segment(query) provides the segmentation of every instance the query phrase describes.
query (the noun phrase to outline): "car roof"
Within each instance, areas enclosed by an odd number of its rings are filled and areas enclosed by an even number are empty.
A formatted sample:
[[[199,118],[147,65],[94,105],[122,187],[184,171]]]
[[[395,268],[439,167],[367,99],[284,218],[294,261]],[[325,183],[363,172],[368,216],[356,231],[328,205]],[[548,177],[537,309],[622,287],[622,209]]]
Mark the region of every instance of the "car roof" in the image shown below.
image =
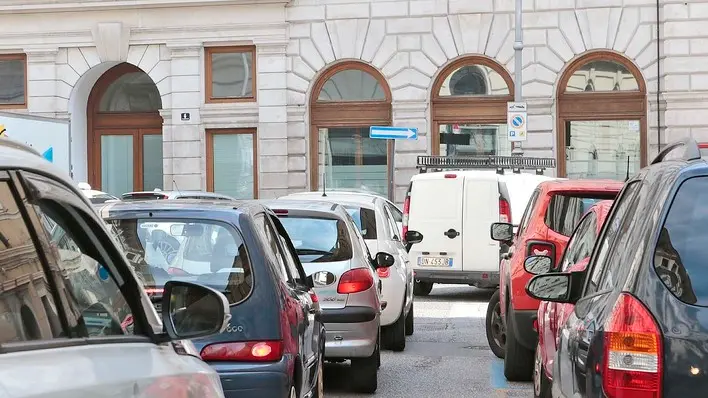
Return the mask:
[[[437,180],[445,178],[445,175],[449,174],[453,174],[462,176],[467,177],[472,177],[480,179],[498,180],[501,175],[494,170],[447,170],[449,171],[431,172],[421,173],[415,175],[411,178],[411,182],[419,180]]]
[[[167,191],[158,190],[154,191],[135,191],[123,193],[121,196],[131,195],[146,194],[160,194],[168,196],[194,195],[206,196],[213,197],[221,197],[228,198],[228,195],[219,194],[211,192],[194,190],[182,191],[177,191],[175,190],[171,191]]]
[[[94,205],[94,207],[102,218],[110,218],[116,215],[121,214],[147,212],[174,212],[178,211],[191,212],[228,212],[240,214],[245,213],[254,214],[263,208],[253,201],[221,200],[195,199],[181,199],[179,200],[151,200],[111,202],[99,205]]]
[[[579,192],[588,191],[599,191],[597,190],[614,191],[619,192],[624,185],[624,182],[607,179],[580,179],[576,180],[570,179],[560,180],[544,181],[539,184],[539,188],[543,191],[547,192],[570,191],[575,191]]]
[[[335,215],[338,217],[342,217],[346,212],[341,205],[335,203],[324,201],[307,200],[287,199],[275,199],[271,200],[263,200],[259,201],[264,205],[272,209],[277,215],[279,210],[287,210],[289,214],[291,213],[301,215],[309,215],[330,216]]]
[[[369,209],[375,209],[375,201],[381,199],[386,199],[376,195],[355,193],[351,192],[342,193],[342,192],[327,193],[327,196],[322,196],[322,192],[304,192],[289,195],[278,198],[278,200],[296,200],[317,201],[335,203],[342,205],[352,205]]]

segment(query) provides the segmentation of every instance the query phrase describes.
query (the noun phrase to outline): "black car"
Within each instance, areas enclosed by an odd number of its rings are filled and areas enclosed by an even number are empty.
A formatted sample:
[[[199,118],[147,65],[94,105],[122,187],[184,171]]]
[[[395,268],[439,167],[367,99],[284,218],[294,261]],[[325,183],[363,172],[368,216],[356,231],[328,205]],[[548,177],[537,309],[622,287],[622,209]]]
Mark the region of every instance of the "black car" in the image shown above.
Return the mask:
[[[257,203],[225,200],[181,200],[119,202],[106,205],[98,210],[121,246],[155,304],[159,302],[163,287],[168,280],[189,281],[210,287],[224,293],[231,307],[231,322],[223,333],[193,341],[203,359],[219,373],[226,397],[322,397],[323,380],[322,375],[325,338],[317,297],[312,289],[312,280],[306,276],[285,229],[272,211]]]
[[[596,242],[586,272],[549,273],[532,277],[526,288],[530,295],[542,300],[575,304],[574,311],[559,331],[557,355],[554,362],[552,386],[547,386],[546,396],[561,397],[643,397],[666,398],[703,396],[708,383],[708,263],[708,162],[702,159],[698,145],[691,139],[668,145],[649,165],[628,181],[615,202]]]

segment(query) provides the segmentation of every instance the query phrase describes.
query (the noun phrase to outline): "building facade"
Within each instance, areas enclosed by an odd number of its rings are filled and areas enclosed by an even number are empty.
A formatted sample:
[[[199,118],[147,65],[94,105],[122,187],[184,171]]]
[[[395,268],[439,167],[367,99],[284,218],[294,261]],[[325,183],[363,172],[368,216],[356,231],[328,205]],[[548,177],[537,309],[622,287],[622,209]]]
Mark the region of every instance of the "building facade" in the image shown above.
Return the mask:
[[[524,0],[523,81],[514,81],[514,0],[136,0],[130,1],[0,0],[0,110],[70,120],[72,177],[114,194],[134,190],[211,190],[243,198],[264,198],[327,186],[376,190],[401,202],[420,154],[510,154],[506,123],[507,102],[513,100],[514,86],[520,84],[529,109],[528,138],[522,145],[525,155],[558,158],[557,176],[623,178],[649,161],[663,143],[690,135],[708,142],[708,122],[697,117],[706,106],[708,85],[708,46],[702,26],[708,16],[708,1],[670,3],[664,0]],[[368,129],[375,124],[418,128],[418,139],[390,142],[368,138]]]

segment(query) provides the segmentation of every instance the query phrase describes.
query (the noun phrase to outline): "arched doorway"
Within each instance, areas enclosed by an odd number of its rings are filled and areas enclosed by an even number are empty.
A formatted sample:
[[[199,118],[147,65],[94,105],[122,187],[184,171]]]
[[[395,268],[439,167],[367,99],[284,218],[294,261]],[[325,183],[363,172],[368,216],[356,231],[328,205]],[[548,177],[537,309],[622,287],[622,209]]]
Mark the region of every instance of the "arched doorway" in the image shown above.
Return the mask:
[[[647,132],[646,85],[638,68],[620,55],[612,52],[598,51],[585,54],[570,63],[559,81],[557,96],[558,101],[557,136],[558,176],[573,178],[608,178],[622,180],[638,171],[646,162]]]
[[[123,63],[110,69],[98,79],[89,96],[87,112],[88,122],[88,175],[91,186],[114,195],[119,195],[125,192],[163,188],[162,118],[158,112],[162,107],[160,94],[154,82],[146,73],[134,65]]]
[[[392,124],[391,92],[383,76],[374,68],[364,63],[351,61],[335,65],[322,74],[313,87],[310,105],[310,160],[311,186],[314,191],[320,188],[322,179],[326,178],[327,188],[367,189],[385,195],[389,195],[388,163],[393,155],[387,140],[373,139],[369,138],[369,126],[388,126]]]
[[[451,63],[441,70],[432,87],[432,154],[437,155],[511,155],[511,145],[507,138],[507,102],[513,101],[514,83],[504,68],[493,60],[483,56],[467,56]]]

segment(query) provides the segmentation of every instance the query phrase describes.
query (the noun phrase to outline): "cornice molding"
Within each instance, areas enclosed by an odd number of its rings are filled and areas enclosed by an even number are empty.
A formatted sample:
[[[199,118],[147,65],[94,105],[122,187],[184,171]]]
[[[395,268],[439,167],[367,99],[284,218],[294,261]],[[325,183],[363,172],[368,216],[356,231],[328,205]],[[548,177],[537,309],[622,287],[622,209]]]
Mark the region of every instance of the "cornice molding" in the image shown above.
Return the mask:
[[[29,47],[22,50],[27,55],[29,63],[52,63],[56,62],[56,59],[59,49],[58,47],[42,48]]]
[[[0,8],[0,14],[13,14],[46,13],[74,11],[104,11],[129,9],[154,8],[195,7],[228,5],[236,6],[241,5],[261,5],[272,4],[286,6],[291,0],[119,0],[115,1],[107,0],[26,0],[4,0]]]

